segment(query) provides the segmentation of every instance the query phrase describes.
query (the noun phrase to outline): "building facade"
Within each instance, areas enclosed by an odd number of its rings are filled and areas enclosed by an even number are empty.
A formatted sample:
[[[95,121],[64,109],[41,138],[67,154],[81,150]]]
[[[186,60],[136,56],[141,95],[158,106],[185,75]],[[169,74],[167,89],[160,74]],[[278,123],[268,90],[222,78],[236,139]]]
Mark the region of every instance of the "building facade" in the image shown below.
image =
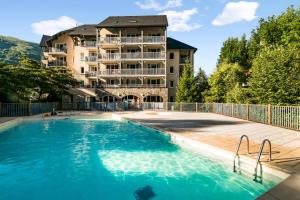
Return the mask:
[[[84,25],[60,32],[52,36],[43,36],[40,44],[42,48],[42,64],[48,67],[66,67],[73,73],[76,79],[80,80],[85,87],[96,92],[97,100],[105,102],[125,101],[134,102],[160,102],[175,101],[176,93],[176,88],[184,63],[187,59],[193,66],[194,58],[194,54],[197,49],[174,39],[167,37],[167,28],[168,24],[166,16],[162,15],[156,16],[127,16],[109,17],[97,25]]]

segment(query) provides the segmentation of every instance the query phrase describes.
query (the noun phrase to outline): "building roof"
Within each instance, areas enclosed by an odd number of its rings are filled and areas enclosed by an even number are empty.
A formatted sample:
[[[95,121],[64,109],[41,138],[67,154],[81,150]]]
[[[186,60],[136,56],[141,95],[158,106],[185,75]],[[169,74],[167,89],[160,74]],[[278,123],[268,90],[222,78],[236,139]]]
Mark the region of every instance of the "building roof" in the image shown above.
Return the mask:
[[[194,47],[179,41],[169,37],[167,39],[167,49],[189,49],[189,50],[191,49],[195,51],[197,51],[197,48]]]
[[[40,42],[40,46],[43,47],[47,47],[48,46],[46,42],[47,40],[51,39],[51,36],[47,35],[43,35]]]
[[[83,25],[76,27],[69,31],[72,31],[67,34],[72,35],[74,36],[76,35],[83,36],[96,36],[96,25],[94,24],[91,24],[87,25]]]
[[[116,27],[145,27],[149,26],[156,27],[164,27],[168,26],[167,16],[165,15],[150,15],[146,16],[111,16],[107,18],[98,24],[97,27],[103,28]]]
[[[87,25],[83,25],[75,27],[65,30],[59,32],[53,35],[54,36],[43,35],[41,40],[40,42],[40,46],[42,47],[46,47],[48,46],[47,42],[49,42],[54,39],[60,36],[61,35],[66,33],[71,36],[96,36],[96,25],[94,24],[91,24]]]

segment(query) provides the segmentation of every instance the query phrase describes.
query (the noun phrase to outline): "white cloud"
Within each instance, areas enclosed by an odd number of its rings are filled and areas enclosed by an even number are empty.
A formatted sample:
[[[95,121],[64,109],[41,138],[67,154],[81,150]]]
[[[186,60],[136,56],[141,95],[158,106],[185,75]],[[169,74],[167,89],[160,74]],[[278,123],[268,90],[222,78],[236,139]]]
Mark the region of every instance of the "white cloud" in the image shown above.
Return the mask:
[[[255,2],[252,2],[240,1],[238,2],[230,2],[226,4],[224,9],[221,14],[218,15],[212,22],[212,24],[216,26],[220,26],[229,24],[242,21],[250,21],[254,20],[257,16],[255,16],[259,3]]]
[[[135,2],[135,3],[138,7],[142,9],[147,10],[151,9],[160,11],[163,10],[170,8],[173,8],[182,6],[182,0],[169,0],[163,5],[162,5],[156,0],[145,0],[144,2],[140,2],[140,1]]]
[[[46,34],[47,35],[53,35],[60,31],[74,27],[80,24],[79,22],[74,19],[67,16],[62,16],[57,19],[48,20],[36,22],[32,24],[31,25],[33,33],[40,35]]]
[[[189,22],[192,16],[198,13],[198,12],[197,8],[192,8],[192,9],[180,11],[166,11],[160,14],[167,15],[169,23],[169,27],[168,30],[173,31],[184,32],[191,31],[193,30],[201,27],[201,25],[196,23],[191,23]]]

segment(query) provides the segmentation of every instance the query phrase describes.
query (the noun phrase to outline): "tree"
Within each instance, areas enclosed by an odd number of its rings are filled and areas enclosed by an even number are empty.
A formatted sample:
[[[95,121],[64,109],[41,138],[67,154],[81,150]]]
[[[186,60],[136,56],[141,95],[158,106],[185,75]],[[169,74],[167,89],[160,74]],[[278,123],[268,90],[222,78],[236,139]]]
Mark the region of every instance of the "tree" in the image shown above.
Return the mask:
[[[196,87],[195,80],[194,82],[193,68],[189,61],[187,59],[185,63],[183,66],[183,72],[179,80],[178,87],[177,85],[176,100],[178,102],[195,102],[196,100],[196,98],[195,97],[197,92]]]
[[[261,19],[258,26],[256,30],[253,30],[249,43],[249,61],[251,65],[252,60],[258,55],[260,49],[262,49],[265,47],[270,47],[276,45],[281,45],[286,46],[300,44],[300,6],[296,11],[292,5],[284,12],[278,16],[272,16],[265,19]]]
[[[231,64],[237,63],[242,66],[247,67],[249,67],[248,54],[248,43],[246,39],[246,35],[245,34],[241,37],[240,41],[239,38],[229,38],[224,42],[222,47],[220,53],[217,66],[218,65],[219,66],[223,63],[233,63]]]
[[[18,65],[11,65],[0,63],[0,93],[1,97],[0,101],[26,101],[31,100],[35,101],[40,101],[43,95],[49,97],[45,100],[58,100],[58,98],[62,92],[67,91],[69,87],[77,85],[78,83],[72,76],[72,75],[67,69],[63,68],[45,68],[40,66],[40,64],[34,61],[27,58],[22,58]]]
[[[297,45],[293,46],[285,47],[281,45],[280,46],[270,47],[266,47],[260,51],[259,55],[254,59],[253,64],[252,71],[252,75],[249,82],[251,95],[255,98],[252,100],[256,103],[262,103],[285,104],[300,104],[300,49]]]
[[[200,102],[204,102],[204,96],[203,92],[209,88],[208,79],[207,75],[206,75],[204,70],[201,68],[199,68],[199,70],[195,78],[196,90],[196,97],[195,101]]]
[[[211,76],[209,79],[210,90],[208,94],[206,91],[206,95],[210,96],[205,98],[208,98],[210,102],[211,101],[216,102],[225,102],[231,99],[229,97],[228,99],[228,94],[232,89],[238,85],[240,86],[241,85],[246,82],[246,77],[244,68],[237,64],[228,64],[224,63],[219,66]]]

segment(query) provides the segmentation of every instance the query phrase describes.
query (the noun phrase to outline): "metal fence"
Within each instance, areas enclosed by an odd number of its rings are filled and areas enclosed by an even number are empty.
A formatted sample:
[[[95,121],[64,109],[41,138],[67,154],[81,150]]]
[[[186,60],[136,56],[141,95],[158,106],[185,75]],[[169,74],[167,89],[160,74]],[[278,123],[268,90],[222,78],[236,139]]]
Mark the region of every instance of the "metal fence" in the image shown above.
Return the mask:
[[[58,103],[0,103],[0,116],[4,117],[8,117],[27,116],[34,115],[47,112],[51,112],[54,109],[58,110]]]
[[[282,127],[296,130],[300,130],[300,106],[285,106],[269,105],[247,104],[212,103],[188,103],[166,102],[147,102],[141,103],[119,102],[111,102],[107,103],[101,102],[77,102],[73,103],[0,103],[0,116],[8,117],[25,116],[34,115],[42,113],[50,112],[54,109],[68,111],[72,110],[83,111],[87,110],[92,111],[123,111],[154,110],[167,111],[190,112],[201,112],[214,113],[233,117],[256,122]]]

